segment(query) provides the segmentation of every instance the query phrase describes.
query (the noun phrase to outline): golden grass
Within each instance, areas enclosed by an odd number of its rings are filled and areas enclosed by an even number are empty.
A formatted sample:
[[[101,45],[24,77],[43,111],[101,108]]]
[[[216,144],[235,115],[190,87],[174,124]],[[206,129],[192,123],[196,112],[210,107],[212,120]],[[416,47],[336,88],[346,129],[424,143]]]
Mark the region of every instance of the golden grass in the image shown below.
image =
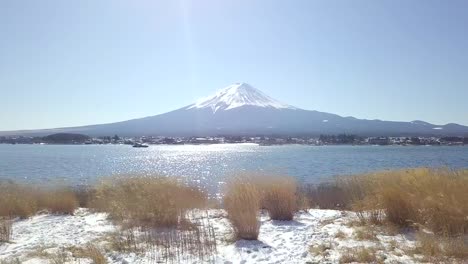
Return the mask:
[[[422,169],[411,169],[400,171],[392,171],[349,177],[342,178],[337,182],[353,202],[353,209],[357,211],[362,220],[374,223],[382,223],[384,220],[392,224],[402,227],[421,225],[426,227],[438,234],[451,235],[466,234],[468,229],[468,222],[466,218],[468,214],[468,170],[457,171]]]
[[[175,227],[184,221],[186,211],[190,209],[204,207],[206,202],[206,195],[198,189],[182,183],[176,178],[171,178],[157,176],[153,177],[115,178],[109,181],[105,181],[96,187],[95,194],[91,202],[91,207],[109,213],[112,219],[119,221],[127,227],[133,227],[137,226],[146,227]]]
[[[224,198],[224,206],[228,214],[228,218],[233,226],[237,239],[256,240],[258,237],[260,225],[258,214],[259,214],[260,204],[261,199],[259,190],[257,185],[255,184],[249,179],[245,177],[241,177],[232,180],[227,183],[227,189]]]
[[[295,179],[291,177],[275,176],[269,177],[258,177],[255,182],[259,190],[261,197],[260,204],[261,202],[261,207],[267,210],[271,219],[273,220],[290,221],[293,219],[294,215],[298,208],[298,199],[296,195],[297,187]]]
[[[72,215],[78,206],[78,201],[76,196],[74,192],[70,189],[65,188],[63,189],[59,189],[46,191],[42,191],[39,196],[38,202],[39,208],[47,209],[50,213],[57,214],[67,214]]]
[[[7,217],[11,218],[15,217],[26,218],[31,216],[41,210],[47,210],[52,213],[61,214],[73,214],[74,210],[77,208],[78,204],[75,194],[71,189],[62,187],[48,188],[42,188],[29,185],[25,185],[10,183],[0,183],[0,217]]]
[[[7,217],[11,218],[15,217],[26,218],[36,213],[38,209],[37,200],[37,190],[29,186],[25,186],[12,183],[0,183],[0,217]]]
[[[351,248],[346,250],[341,256],[339,260],[339,263],[356,263],[354,262],[361,263],[383,263],[376,255],[376,250],[373,248],[358,247],[356,248]]]

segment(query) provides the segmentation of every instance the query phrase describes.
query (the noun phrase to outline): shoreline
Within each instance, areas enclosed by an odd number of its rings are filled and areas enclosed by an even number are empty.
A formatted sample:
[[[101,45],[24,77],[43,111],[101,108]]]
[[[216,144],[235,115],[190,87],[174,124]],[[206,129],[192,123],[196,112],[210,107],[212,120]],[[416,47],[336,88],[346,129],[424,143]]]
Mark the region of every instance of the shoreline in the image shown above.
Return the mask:
[[[236,146],[258,146],[262,147],[279,146],[302,146],[317,147],[340,146],[363,147],[365,146],[380,147],[391,147],[395,146],[402,147],[461,147],[468,146],[468,144],[429,144],[425,145],[409,144],[405,145],[399,144],[389,144],[385,145],[371,144],[300,144],[296,143],[284,144],[272,144],[250,143],[244,142],[246,143],[215,143],[211,144],[197,143],[171,144],[154,144],[148,143],[148,146],[219,146],[227,146],[231,145]],[[0,146],[5,145],[29,145],[52,146],[127,146],[131,147],[131,144],[78,144],[44,143],[17,143],[13,144],[7,143],[0,143]]]

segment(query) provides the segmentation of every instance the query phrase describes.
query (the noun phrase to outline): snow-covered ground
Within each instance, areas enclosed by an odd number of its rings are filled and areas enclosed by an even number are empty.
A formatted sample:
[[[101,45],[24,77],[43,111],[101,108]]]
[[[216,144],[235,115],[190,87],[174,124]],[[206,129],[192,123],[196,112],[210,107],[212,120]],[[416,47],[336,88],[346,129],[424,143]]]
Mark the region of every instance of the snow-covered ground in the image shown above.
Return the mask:
[[[320,263],[338,263],[341,255],[353,248],[359,248],[363,247],[373,250],[378,257],[385,263],[414,263],[413,259],[405,255],[402,249],[412,247],[414,243],[411,237],[399,234],[392,236],[377,232],[374,237],[359,238],[360,227],[348,224],[356,219],[354,213],[330,210],[311,209],[305,212],[297,213],[294,221],[285,222],[269,220],[266,215],[262,215],[259,241],[240,241],[234,242],[228,237],[232,237],[232,230],[223,210],[207,210],[207,218],[216,235],[217,245],[212,261],[216,263]],[[74,216],[38,215],[26,220],[16,220],[13,225],[13,234],[11,242],[0,245],[0,262],[17,258],[23,263],[35,264],[40,263],[50,263],[43,255],[36,252],[44,252],[53,253],[71,246],[80,247],[92,242],[100,248],[106,243],[104,238],[119,229],[107,219],[105,214],[91,212],[86,209],[78,209]],[[154,259],[144,252],[136,253],[128,252],[124,253],[104,250],[108,263],[155,263]],[[91,263],[90,260],[74,258],[69,252],[68,263]]]

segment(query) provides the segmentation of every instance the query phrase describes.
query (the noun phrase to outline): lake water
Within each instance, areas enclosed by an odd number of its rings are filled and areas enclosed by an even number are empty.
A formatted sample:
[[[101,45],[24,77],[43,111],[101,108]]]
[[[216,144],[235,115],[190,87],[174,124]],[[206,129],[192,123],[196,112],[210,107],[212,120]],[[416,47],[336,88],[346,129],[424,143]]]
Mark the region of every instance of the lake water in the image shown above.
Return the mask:
[[[409,147],[397,146],[311,146],[289,145],[285,146],[229,145],[201,145],[151,146],[147,148],[135,148],[125,145],[0,145],[0,179],[9,179],[37,183],[55,183],[64,181],[69,184],[91,184],[101,177],[119,174],[156,174],[180,176],[207,186],[216,186],[230,176],[243,171],[263,171],[268,173],[285,174],[296,177],[301,181],[313,183],[325,180],[337,175],[344,175],[388,169],[419,167],[435,167],[468,168],[468,147],[413,146]]]

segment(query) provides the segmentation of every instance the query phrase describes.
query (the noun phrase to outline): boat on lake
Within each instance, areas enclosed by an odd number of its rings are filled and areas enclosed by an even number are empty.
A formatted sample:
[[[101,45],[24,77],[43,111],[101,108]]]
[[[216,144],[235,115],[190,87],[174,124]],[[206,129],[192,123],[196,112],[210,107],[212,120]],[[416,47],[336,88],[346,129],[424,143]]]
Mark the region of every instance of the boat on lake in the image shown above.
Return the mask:
[[[148,145],[140,143],[136,143],[132,146],[135,148],[145,148],[150,147]]]

